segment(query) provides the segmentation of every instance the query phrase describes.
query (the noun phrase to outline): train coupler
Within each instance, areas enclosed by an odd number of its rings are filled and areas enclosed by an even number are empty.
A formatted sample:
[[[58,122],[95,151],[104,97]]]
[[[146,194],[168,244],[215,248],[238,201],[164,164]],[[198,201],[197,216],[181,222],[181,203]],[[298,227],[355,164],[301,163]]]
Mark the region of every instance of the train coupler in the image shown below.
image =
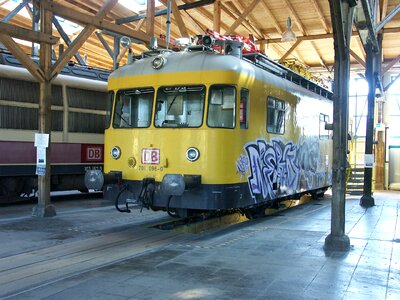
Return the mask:
[[[126,199],[125,204],[125,208],[120,208],[119,205],[119,199],[123,192],[127,190],[128,189],[128,185],[126,184],[125,183],[118,193],[116,198],[115,201],[115,208],[118,210],[116,211],[129,213],[132,211],[129,208],[129,203]]]
[[[142,182],[142,187],[138,197],[138,201],[142,204],[140,213],[141,211],[142,213],[143,208],[147,208],[148,209],[152,206],[154,197],[155,187],[155,179],[153,178],[144,178]]]

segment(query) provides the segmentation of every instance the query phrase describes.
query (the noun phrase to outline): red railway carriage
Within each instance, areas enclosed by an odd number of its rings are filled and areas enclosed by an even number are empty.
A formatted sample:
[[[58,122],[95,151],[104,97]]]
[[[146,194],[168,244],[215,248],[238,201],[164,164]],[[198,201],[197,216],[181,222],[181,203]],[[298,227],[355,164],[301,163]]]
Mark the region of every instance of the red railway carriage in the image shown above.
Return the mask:
[[[104,156],[103,151],[103,133],[106,116],[107,82],[108,72],[80,67],[73,67],[67,66],[53,83],[52,92],[51,173],[51,191],[74,190],[86,191],[83,178],[86,170],[91,169],[102,169]],[[34,145],[34,135],[38,132],[39,92],[39,85],[32,77],[27,70],[23,69],[14,57],[6,53],[0,53],[0,179],[0,202],[14,201],[24,196],[33,194],[37,189],[36,162],[36,149]]]

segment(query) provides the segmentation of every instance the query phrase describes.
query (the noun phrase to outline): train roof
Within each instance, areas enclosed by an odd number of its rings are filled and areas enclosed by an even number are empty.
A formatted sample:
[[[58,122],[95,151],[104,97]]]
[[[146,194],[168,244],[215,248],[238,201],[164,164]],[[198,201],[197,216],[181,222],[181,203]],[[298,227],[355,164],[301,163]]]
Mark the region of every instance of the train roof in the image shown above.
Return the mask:
[[[299,90],[299,86],[307,90],[324,98],[333,100],[333,93],[320,85],[269,59],[264,54],[256,53],[245,54],[240,58],[230,55],[221,54],[202,47],[189,47],[187,50],[177,52],[161,50],[161,51],[146,52],[138,59],[132,63],[119,68],[109,75],[110,79],[121,77],[163,73],[184,72],[202,71],[223,70],[243,73],[251,77],[262,79],[276,86],[295,92]],[[159,69],[153,68],[152,63],[155,57],[165,57],[166,63]]]
[[[88,79],[101,81],[106,82],[111,72],[111,71],[103,69],[93,68],[77,65],[66,65],[59,74]],[[8,52],[0,51],[0,65],[3,65],[24,68],[24,66],[19,62],[17,58]],[[33,59],[35,63],[38,60]]]

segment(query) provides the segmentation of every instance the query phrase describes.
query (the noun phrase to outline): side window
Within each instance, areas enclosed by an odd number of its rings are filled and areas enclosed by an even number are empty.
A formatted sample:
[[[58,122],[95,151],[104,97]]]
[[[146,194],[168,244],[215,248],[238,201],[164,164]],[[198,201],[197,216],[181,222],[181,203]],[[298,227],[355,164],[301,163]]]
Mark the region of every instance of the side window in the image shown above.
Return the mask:
[[[223,85],[215,85],[210,87],[208,103],[208,107],[207,124],[209,127],[226,128],[235,128],[235,114],[236,92],[235,87],[231,86]]]
[[[114,92],[112,91],[110,91],[108,95],[108,97],[106,105],[106,112],[105,123],[105,127],[106,129],[110,127],[111,113],[113,104],[114,96]]]
[[[280,134],[284,134],[285,130],[285,121],[286,103],[283,101],[272,97],[268,97],[267,102],[267,130],[269,133]]]
[[[243,129],[248,129],[248,125],[249,109],[249,91],[246,89],[242,88],[241,90],[240,99],[240,128]]]
[[[329,138],[329,130],[326,130],[325,127],[326,124],[329,123],[329,116],[325,114],[320,113],[319,118],[319,139],[324,140],[330,139]]]

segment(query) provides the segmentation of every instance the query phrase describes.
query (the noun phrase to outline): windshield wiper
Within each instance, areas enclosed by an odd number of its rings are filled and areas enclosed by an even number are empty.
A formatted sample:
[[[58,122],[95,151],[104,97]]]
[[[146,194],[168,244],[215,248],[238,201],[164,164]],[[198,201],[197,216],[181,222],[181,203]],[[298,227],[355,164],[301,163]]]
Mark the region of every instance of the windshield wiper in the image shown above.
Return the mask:
[[[117,112],[115,112],[118,117],[124,122],[129,126],[127,127],[132,127],[132,126],[129,121],[128,121],[122,116],[123,115]],[[121,127],[120,125],[119,127]]]
[[[177,97],[179,95],[179,91],[178,90],[172,101],[167,110],[167,114],[168,114]]]

